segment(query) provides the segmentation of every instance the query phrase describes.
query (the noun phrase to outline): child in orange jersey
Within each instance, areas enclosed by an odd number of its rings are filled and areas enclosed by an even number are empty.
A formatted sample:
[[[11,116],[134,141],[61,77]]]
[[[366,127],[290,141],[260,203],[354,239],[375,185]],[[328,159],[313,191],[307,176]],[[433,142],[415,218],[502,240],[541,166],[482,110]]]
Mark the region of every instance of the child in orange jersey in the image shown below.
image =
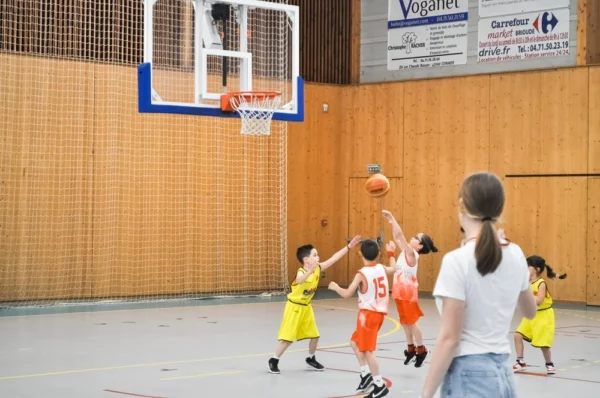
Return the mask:
[[[389,298],[389,291],[387,275],[391,274],[385,266],[376,262],[379,252],[379,245],[374,240],[365,240],[361,245],[361,255],[364,266],[358,271],[348,289],[344,289],[334,282],[330,282],[329,288],[345,298],[349,298],[358,290],[358,303],[359,311],[356,328],[351,338],[350,344],[356,354],[361,370],[360,381],[357,391],[366,392],[373,384],[373,389],[367,398],[379,398],[387,395],[389,390],[381,376],[377,359],[375,354],[378,334],[388,310]]]

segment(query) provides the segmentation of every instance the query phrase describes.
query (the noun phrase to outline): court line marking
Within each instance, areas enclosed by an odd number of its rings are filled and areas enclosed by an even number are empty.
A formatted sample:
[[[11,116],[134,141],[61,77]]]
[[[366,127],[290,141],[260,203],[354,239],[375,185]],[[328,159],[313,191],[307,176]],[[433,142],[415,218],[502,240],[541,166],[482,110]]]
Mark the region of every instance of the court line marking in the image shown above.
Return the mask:
[[[231,371],[212,373],[207,373],[195,375],[183,376],[179,376],[166,378],[162,378],[160,379],[161,381],[170,380],[185,379],[194,378],[199,378],[213,376],[226,375],[239,374],[244,372],[244,370],[239,370],[235,371]]]
[[[130,393],[121,391],[106,389],[105,388],[104,392],[108,392],[118,394],[132,396],[146,398],[167,398],[165,397],[157,396],[153,396],[140,394]]]
[[[263,353],[238,355],[219,357],[160,362],[137,364],[112,366],[72,370],[20,375],[6,376],[0,377],[0,380],[8,380],[41,377],[94,372],[129,369],[156,366],[207,362],[224,360],[241,359],[273,355],[272,351]],[[389,336],[398,331],[401,327],[399,322],[387,316],[384,318],[394,323],[395,327],[377,338],[383,338]],[[313,306],[329,308],[358,312],[358,310],[333,306],[312,304]],[[320,347],[321,348],[336,348],[348,346],[350,343],[343,343]],[[301,349],[287,351],[285,352],[292,353],[307,352],[309,348]]]
[[[355,392],[354,394],[341,396],[329,397],[332,398],[339,398],[360,397],[365,397],[370,393]],[[360,374],[360,371],[351,370],[335,368],[325,368],[328,370]],[[388,379],[384,377],[382,377],[388,388],[388,389],[391,388],[392,384],[391,380]]]

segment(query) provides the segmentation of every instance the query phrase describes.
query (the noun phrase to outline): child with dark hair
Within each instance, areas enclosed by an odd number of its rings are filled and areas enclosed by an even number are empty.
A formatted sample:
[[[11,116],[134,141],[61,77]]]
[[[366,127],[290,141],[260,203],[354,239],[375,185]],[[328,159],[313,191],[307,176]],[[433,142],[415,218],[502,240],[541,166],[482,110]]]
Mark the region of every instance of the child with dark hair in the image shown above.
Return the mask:
[[[518,328],[514,336],[515,348],[517,355],[517,360],[513,368],[514,371],[523,371],[527,366],[524,360],[524,345],[523,340],[530,342],[533,347],[540,348],[545,360],[547,374],[555,374],[555,368],[551,358],[551,347],[553,343],[555,328],[555,321],[554,312],[552,307],[553,301],[545,281],[541,276],[545,269],[548,278],[553,279],[557,277],[560,279],[566,278],[567,274],[557,275],[550,266],[546,264],[545,259],[534,254],[526,259],[528,264],[529,276],[532,292],[535,297],[537,306],[537,313],[533,319],[524,318]]]
[[[404,364],[407,365],[415,358],[415,367],[421,367],[427,355],[428,351],[423,342],[422,332],[417,324],[418,319],[424,315],[418,303],[418,288],[417,273],[419,256],[438,251],[430,237],[424,233],[418,233],[407,241],[403,231],[391,212],[384,210],[383,215],[392,225],[392,230],[394,241],[389,242],[386,247],[391,267],[395,267],[394,281],[392,290],[400,321],[407,339],[407,348],[404,352],[405,356]],[[401,252],[397,259],[395,253],[396,245],[400,247]]]
[[[307,366],[318,371],[324,370],[324,366],[316,360],[315,355],[319,338],[319,333],[311,303],[313,297],[318,287],[321,272],[327,269],[339,260],[360,242],[360,234],[353,238],[349,244],[337,252],[327,260],[321,263],[317,250],[311,244],[301,246],[297,249],[296,256],[302,266],[298,268],[296,276],[291,285],[291,291],[288,295],[283,316],[278,335],[279,342],[276,348],[274,356],[268,360],[269,373],[279,374],[279,360],[287,348],[296,340],[310,339],[309,346],[309,355],[306,359]]]
[[[375,355],[378,334],[388,310],[389,298],[389,290],[387,277],[390,273],[384,265],[377,263],[377,259],[379,255],[379,245],[373,240],[364,240],[361,246],[361,257],[364,265],[356,274],[348,289],[341,288],[336,282],[330,282],[329,288],[344,298],[350,298],[358,289],[358,305],[359,311],[356,324],[356,329],[351,338],[350,344],[354,351],[361,369],[360,381],[357,391],[365,392],[373,385],[373,389],[366,398],[377,398],[386,396],[389,391],[381,375],[378,362]]]

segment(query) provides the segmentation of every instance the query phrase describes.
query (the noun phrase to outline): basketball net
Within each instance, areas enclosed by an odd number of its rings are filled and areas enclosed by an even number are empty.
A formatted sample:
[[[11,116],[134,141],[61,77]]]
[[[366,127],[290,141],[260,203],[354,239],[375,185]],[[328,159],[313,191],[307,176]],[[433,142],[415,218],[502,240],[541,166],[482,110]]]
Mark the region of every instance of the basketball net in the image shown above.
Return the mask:
[[[239,114],[241,121],[241,135],[270,135],[271,122],[275,110],[279,109],[281,101],[281,95],[277,93],[246,92],[230,96],[230,106]]]

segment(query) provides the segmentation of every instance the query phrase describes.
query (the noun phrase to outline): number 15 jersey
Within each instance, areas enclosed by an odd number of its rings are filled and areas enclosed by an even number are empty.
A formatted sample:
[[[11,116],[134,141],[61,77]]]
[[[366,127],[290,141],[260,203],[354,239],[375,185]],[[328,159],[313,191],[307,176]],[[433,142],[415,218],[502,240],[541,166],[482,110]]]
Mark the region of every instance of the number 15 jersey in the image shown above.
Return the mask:
[[[361,309],[387,314],[389,302],[389,289],[388,280],[384,266],[378,263],[373,265],[366,265],[358,271],[364,278],[358,293],[358,307]],[[364,289],[366,283],[366,291]]]

